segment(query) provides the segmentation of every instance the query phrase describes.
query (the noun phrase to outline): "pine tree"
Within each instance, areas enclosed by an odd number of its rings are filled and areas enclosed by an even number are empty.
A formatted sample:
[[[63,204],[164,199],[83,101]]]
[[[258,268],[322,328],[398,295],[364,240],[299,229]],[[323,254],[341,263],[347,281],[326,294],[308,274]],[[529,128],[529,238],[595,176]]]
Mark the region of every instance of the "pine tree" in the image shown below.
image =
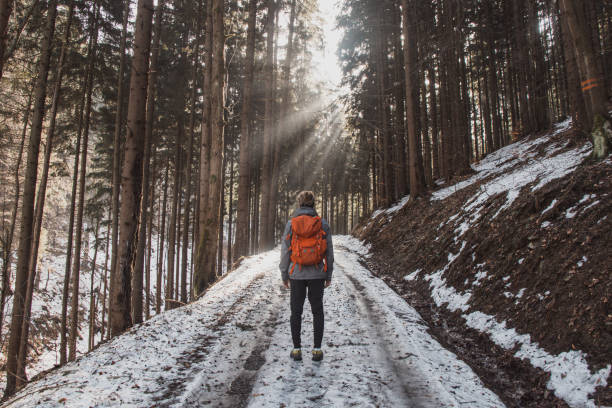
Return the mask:
[[[114,278],[111,296],[111,332],[113,336],[120,334],[132,325],[130,310],[131,302],[131,276],[137,241],[137,221],[139,217],[140,201],[142,189],[141,179],[142,175],[141,171],[144,151],[144,138],[147,80],[153,11],[153,2],[149,0],[138,0],[135,37],[133,51],[133,58],[128,109],[128,120],[126,138],[124,150],[125,155],[122,170],[120,222],[121,227],[117,257],[117,269]]]

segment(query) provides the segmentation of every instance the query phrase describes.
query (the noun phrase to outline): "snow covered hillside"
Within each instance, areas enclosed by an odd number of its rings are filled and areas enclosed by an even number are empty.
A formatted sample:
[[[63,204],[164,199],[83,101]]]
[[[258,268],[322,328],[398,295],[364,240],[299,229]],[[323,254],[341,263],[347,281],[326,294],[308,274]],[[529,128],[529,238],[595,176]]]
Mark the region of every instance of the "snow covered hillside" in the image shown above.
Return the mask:
[[[31,353],[28,361],[27,374],[30,379],[43,372],[52,368],[60,362],[60,340],[62,293],[64,282],[66,251],[64,242],[60,239],[55,239],[51,242],[46,243],[41,252],[37,276],[38,284],[34,292],[32,307],[32,322],[30,332]],[[79,337],[77,343],[77,356],[88,352],[91,284],[92,275],[91,270],[94,255],[93,240],[93,234],[89,234],[86,238],[79,282]],[[102,295],[104,287],[104,279],[105,257],[104,248],[99,248],[93,277],[96,313],[94,336],[96,345],[100,340]],[[5,351],[7,346],[13,300],[10,296],[6,308],[4,326],[2,330],[2,354],[0,354],[0,363],[4,364],[6,358]],[[152,272],[151,277],[152,298],[154,298],[156,287],[156,274]],[[0,376],[0,389],[5,387],[5,371],[1,371]],[[151,255],[156,259],[157,254],[154,247]],[[71,314],[69,305],[67,314]],[[57,230],[62,231],[61,225]]]
[[[427,333],[427,327],[417,312],[360,263],[360,254],[367,257],[367,250],[353,237],[336,237],[336,275],[324,298],[326,317],[324,342],[325,358],[322,363],[312,363],[309,358],[296,363],[288,357],[291,345],[289,319],[288,291],[282,288],[277,267],[280,253],[276,250],[246,259],[239,268],[217,283],[197,302],[159,315],[26,387],[6,403],[5,407],[102,406],[199,406],[209,404],[216,406],[339,406],[500,407],[504,405],[496,394],[485,387],[469,366],[443,347]],[[304,345],[311,343],[311,315],[305,306]]]
[[[451,185],[439,182],[440,187],[428,197],[410,201],[408,196],[389,209],[377,211],[359,227],[357,235],[371,244],[373,255],[368,265],[421,312],[438,338],[456,352],[462,350],[473,367],[506,402],[513,401],[519,406],[558,406],[549,398],[550,392],[572,407],[612,406],[611,372],[612,356],[612,318],[609,307],[612,239],[610,235],[612,204],[612,158],[598,162],[590,162],[591,144],[572,131],[569,120],[556,125],[550,134],[524,140],[500,149],[473,166],[474,174]]]

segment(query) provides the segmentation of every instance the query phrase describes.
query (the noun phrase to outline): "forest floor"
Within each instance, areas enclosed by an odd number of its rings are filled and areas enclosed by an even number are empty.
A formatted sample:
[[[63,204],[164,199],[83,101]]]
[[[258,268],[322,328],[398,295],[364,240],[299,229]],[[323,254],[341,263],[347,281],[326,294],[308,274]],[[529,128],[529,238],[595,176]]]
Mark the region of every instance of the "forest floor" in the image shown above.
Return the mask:
[[[597,162],[590,161],[591,144],[566,121],[556,125],[551,132],[526,139],[498,150],[472,166],[473,173],[446,185],[440,182],[437,190],[417,200],[404,199],[389,209],[378,211],[353,232],[371,246],[372,257],[367,260],[368,267],[418,310],[439,342],[463,358],[508,406],[548,407],[569,405],[575,407],[612,406],[612,313],[610,309],[612,234],[612,158]]]
[[[353,237],[336,237],[336,265],[333,282],[324,295],[326,319],[324,342],[325,359],[319,363],[312,362],[306,346],[304,360],[296,363],[288,358],[291,345],[288,290],[282,287],[277,266],[280,253],[276,250],[246,259],[238,269],[216,284],[197,302],[155,317],[60,369],[53,370],[29,385],[6,403],[6,407],[99,406],[197,406],[208,405],[232,407],[243,406],[325,406],[500,407],[504,405],[495,393],[486,388],[470,367],[432,338],[419,314],[381,280],[372,275],[360,262],[365,250]],[[303,328],[305,346],[312,342],[312,317],[306,304]]]

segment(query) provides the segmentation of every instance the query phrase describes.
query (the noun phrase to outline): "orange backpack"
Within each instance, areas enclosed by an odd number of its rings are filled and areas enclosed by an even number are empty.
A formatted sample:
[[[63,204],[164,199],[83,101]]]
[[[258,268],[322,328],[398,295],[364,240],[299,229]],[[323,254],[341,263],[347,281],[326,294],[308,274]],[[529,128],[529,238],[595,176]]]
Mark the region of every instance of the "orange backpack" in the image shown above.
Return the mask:
[[[291,224],[292,231],[291,250],[291,260],[294,264],[290,272],[291,275],[296,264],[303,265],[315,265],[324,261],[327,248],[326,235],[322,228],[322,222],[319,216],[300,215],[292,219]],[[327,264],[324,262],[324,270],[327,271]]]

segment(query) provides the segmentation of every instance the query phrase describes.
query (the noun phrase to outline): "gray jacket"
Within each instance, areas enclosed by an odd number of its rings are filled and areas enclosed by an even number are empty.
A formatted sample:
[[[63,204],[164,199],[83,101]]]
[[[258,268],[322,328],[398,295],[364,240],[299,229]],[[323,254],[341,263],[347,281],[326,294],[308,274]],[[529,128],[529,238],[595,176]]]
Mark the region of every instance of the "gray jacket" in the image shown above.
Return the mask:
[[[301,266],[296,264],[290,279],[304,280],[311,279],[322,279],[331,280],[333,269],[334,261],[332,239],[331,231],[329,225],[326,220],[322,219],[322,228],[326,235],[327,248],[326,255],[327,271],[325,271],[323,262],[317,265]],[[289,279],[289,272],[294,264],[290,261],[291,253],[291,243],[292,235],[291,220],[289,220],[286,225],[282,238],[280,268],[282,280],[285,281]],[[291,218],[303,215],[318,216],[314,208],[304,206],[297,209]]]

